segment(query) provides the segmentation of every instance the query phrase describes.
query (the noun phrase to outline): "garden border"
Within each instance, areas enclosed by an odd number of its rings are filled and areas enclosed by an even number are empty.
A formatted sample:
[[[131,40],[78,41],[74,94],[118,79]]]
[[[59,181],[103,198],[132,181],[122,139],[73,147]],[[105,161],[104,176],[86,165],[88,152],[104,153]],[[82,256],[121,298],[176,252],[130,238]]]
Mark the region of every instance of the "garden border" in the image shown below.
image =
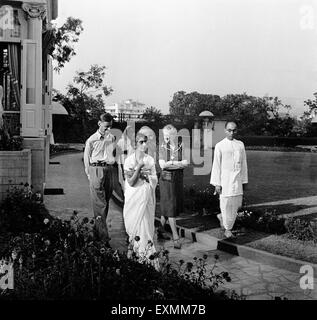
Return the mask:
[[[261,250],[238,244],[212,236],[204,232],[197,232],[195,228],[190,229],[177,225],[177,219],[176,224],[179,231],[180,236],[205,245],[209,247],[211,251],[217,249],[235,255],[239,256],[243,258],[253,260],[260,263],[266,264],[292,272],[300,274],[300,267],[304,265],[308,265],[312,266],[316,278],[317,276],[317,265],[310,262],[295,259],[283,256],[270,253],[266,251]],[[160,217],[154,217],[159,223]]]

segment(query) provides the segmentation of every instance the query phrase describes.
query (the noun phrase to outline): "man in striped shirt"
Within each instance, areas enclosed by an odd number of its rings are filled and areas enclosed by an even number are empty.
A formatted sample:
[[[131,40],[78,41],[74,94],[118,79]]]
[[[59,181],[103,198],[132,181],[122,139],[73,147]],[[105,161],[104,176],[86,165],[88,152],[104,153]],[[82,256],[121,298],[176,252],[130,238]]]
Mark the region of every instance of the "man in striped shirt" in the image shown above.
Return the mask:
[[[84,161],[85,169],[90,185],[90,192],[95,220],[95,229],[97,237],[109,247],[109,242],[110,238],[108,232],[106,220],[109,208],[109,203],[113,188],[113,180],[114,170],[113,166],[115,162],[114,152],[115,148],[115,137],[109,132],[112,126],[113,120],[112,116],[109,113],[101,114],[98,124],[99,127],[97,131],[87,139],[84,152]]]

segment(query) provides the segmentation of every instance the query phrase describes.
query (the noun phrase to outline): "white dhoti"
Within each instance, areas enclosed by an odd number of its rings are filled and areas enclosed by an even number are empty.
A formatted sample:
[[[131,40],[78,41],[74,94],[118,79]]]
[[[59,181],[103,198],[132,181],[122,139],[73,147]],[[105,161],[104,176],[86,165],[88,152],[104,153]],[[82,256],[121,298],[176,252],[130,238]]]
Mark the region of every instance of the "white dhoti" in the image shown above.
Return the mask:
[[[222,219],[224,228],[227,230],[231,230],[232,229],[236,219],[238,210],[242,205],[242,195],[224,197],[224,196],[220,195],[220,206]]]

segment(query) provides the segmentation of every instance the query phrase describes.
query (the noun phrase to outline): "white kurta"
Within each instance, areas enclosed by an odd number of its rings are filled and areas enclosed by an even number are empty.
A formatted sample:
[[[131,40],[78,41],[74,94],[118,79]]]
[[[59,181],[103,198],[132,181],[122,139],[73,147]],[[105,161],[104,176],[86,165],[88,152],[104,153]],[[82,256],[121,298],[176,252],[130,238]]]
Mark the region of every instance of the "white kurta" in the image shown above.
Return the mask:
[[[210,183],[215,186],[221,186],[222,188],[220,199],[220,207],[224,226],[226,230],[231,230],[236,219],[237,211],[242,204],[243,186],[241,185],[248,183],[248,173],[245,148],[243,142],[233,139],[232,141],[226,138],[216,144],[215,149]]]
[[[133,245],[133,249],[136,253],[140,262],[149,261],[148,259],[151,254],[155,253],[154,241],[153,241],[155,229],[154,224],[155,209],[156,205],[155,193],[155,189],[157,185],[157,178],[154,159],[150,155],[145,155],[144,160],[144,167],[141,169],[150,171],[149,182],[139,179],[134,186],[130,186],[125,179],[125,201],[123,211],[124,222],[126,230],[129,236],[130,241]],[[124,166],[124,170],[127,171],[135,170],[137,164],[135,156],[135,152],[125,160]],[[157,268],[158,259],[152,261]],[[134,241],[137,235],[141,239],[138,241]]]

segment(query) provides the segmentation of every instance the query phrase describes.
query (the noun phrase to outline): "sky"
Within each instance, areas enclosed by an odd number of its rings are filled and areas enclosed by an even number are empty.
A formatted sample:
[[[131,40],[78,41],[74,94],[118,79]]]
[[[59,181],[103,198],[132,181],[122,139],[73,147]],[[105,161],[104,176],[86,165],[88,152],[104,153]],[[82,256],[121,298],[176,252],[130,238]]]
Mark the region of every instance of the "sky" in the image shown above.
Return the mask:
[[[113,94],[105,99],[106,106],[129,98],[157,108],[166,114],[174,93],[180,91],[216,94],[222,96],[227,94],[242,93],[258,96],[270,95],[280,97],[283,103],[292,105],[292,114],[300,114],[305,110],[303,100],[313,99],[313,93],[317,91],[317,0],[89,0],[59,0],[59,16],[55,23],[60,27],[70,15],[83,21],[84,31],[75,47],[77,54],[62,70],[60,74],[54,73],[54,87],[63,92],[78,70],[87,71],[92,63],[107,66],[105,82],[114,89]]]

